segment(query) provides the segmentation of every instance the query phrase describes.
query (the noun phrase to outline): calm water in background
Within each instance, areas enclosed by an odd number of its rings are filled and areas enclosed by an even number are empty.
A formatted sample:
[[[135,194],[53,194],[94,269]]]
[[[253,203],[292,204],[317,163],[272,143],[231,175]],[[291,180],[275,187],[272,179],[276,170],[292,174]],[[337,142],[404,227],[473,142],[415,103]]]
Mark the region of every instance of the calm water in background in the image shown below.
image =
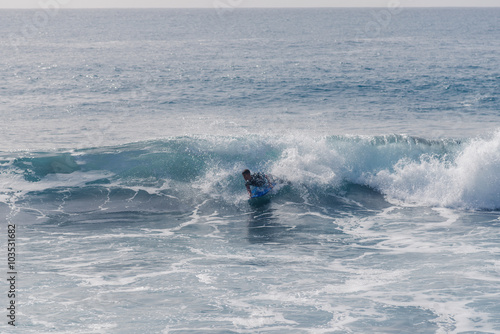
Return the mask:
[[[94,333],[252,333],[259,332],[282,333],[492,333],[500,331],[499,283],[500,279],[500,177],[499,86],[500,80],[499,9],[327,9],[206,10],[120,10],[0,11],[0,210],[6,221],[17,225],[18,329],[28,333],[55,332]],[[240,172],[245,168],[267,172],[291,181],[266,199],[249,203]],[[4,223],[1,242],[5,245],[7,231]],[[0,328],[10,330],[5,318]]]

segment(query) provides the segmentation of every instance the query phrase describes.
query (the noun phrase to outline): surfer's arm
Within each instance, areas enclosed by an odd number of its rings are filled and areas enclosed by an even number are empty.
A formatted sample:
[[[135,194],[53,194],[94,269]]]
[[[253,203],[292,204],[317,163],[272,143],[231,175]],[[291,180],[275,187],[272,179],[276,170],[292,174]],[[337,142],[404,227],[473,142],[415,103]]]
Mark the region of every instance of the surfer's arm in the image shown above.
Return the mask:
[[[252,195],[251,190],[249,185],[246,185],[246,188],[249,194],[250,197]]]
[[[272,189],[273,189],[273,184],[270,179],[266,174],[265,177],[267,179],[269,187]]]

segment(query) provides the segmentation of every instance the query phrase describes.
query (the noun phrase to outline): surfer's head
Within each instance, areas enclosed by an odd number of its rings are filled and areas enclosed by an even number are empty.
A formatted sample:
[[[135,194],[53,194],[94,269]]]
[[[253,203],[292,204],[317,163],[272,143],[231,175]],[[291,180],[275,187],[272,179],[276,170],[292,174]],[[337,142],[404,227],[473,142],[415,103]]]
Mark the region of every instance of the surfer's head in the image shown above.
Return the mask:
[[[251,173],[249,169],[245,169],[242,173],[243,176],[245,180],[250,180],[251,178]]]

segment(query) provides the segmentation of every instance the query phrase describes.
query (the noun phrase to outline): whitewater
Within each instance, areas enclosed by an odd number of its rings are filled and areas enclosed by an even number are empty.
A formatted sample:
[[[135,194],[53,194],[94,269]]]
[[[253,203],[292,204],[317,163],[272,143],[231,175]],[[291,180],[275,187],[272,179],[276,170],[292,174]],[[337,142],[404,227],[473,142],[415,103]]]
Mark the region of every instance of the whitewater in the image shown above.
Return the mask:
[[[30,333],[495,333],[500,332],[500,211],[499,40],[498,9],[244,9],[228,7],[200,10],[0,10],[0,79],[0,199],[3,296],[0,331]],[[270,195],[249,201],[241,173],[245,168],[284,180]]]

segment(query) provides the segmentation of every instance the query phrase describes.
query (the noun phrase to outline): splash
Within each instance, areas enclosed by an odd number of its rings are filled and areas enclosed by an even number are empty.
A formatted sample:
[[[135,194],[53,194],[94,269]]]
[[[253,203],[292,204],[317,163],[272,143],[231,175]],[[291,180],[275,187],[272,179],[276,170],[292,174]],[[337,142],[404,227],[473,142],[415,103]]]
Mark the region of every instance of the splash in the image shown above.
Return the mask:
[[[500,169],[500,131],[486,138],[478,138],[472,139],[460,146],[460,150],[454,154],[445,154],[441,156],[436,156],[424,154],[417,161],[403,158],[396,163],[392,169],[385,169],[373,174],[365,176],[365,182],[378,189],[389,197],[412,203],[446,207],[458,207],[470,209],[487,209],[492,210],[500,208],[500,177],[498,173]]]

